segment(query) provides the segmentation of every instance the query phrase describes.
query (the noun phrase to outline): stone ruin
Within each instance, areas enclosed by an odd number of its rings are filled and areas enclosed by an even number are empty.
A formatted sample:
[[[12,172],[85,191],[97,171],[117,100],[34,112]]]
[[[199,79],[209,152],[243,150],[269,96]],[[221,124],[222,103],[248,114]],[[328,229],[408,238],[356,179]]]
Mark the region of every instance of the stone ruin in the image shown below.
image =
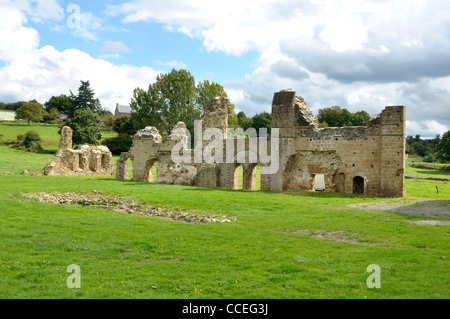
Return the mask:
[[[274,94],[272,109],[272,129],[279,129],[278,169],[275,173],[267,174],[261,173],[261,190],[276,192],[302,190],[316,191],[320,182],[323,191],[383,196],[388,197],[400,197],[405,195],[404,185],[405,165],[405,106],[388,106],[381,113],[368,121],[367,126],[353,127],[318,128],[318,121],[303,99],[291,90],[283,90]],[[224,149],[231,144],[234,149],[234,161],[229,162],[228,155],[223,154],[223,162],[208,164],[203,162],[197,163],[193,159],[187,163],[173,163],[171,155],[172,149],[181,142],[189,149],[185,124],[181,122],[176,125],[166,142],[162,142],[161,136],[155,127],[148,127],[134,135],[132,148],[127,152],[122,154],[117,163],[116,179],[128,179],[128,158],[133,161],[133,180],[153,182],[152,168],[158,161],[156,182],[160,183],[238,189],[239,185],[239,166],[243,166],[243,189],[252,190],[256,188],[256,165],[263,167],[268,164],[261,162],[261,154],[250,147],[251,138],[227,138],[229,102],[225,97],[216,97],[209,102],[203,120],[202,133],[208,128],[217,128],[225,133],[222,143]],[[204,143],[196,145],[205,151],[208,146]],[[257,156],[258,162],[249,161],[250,156]],[[271,150],[271,139],[267,138],[268,149]],[[240,157],[245,156],[245,161],[236,161]]]
[[[106,146],[86,145],[78,145],[76,149],[72,149],[72,130],[69,126],[64,126],[61,131],[61,136],[59,148],[54,158],[47,163],[44,169],[44,175],[48,175],[52,176],[59,175],[67,176],[88,175],[99,175],[110,176],[114,175],[114,161],[111,153]]]

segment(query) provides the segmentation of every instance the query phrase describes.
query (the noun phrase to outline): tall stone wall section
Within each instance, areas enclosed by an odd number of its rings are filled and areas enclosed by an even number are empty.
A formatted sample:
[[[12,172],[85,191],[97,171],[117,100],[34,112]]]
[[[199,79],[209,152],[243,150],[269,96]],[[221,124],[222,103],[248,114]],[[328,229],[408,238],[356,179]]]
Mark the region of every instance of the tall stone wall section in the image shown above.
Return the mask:
[[[301,98],[297,97],[294,91],[285,90],[275,94],[272,112],[273,119],[272,128],[278,127],[280,131],[280,169],[275,175],[265,177],[269,180],[268,186],[270,191],[281,191],[302,189],[309,190],[314,190],[316,174],[323,174],[325,179],[325,191],[368,194],[390,197],[404,196],[405,142],[405,106],[387,106],[380,115],[371,119],[365,127],[322,128],[317,128],[317,122],[310,114],[309,109]]]
[[[279,128],[279,168],[275,174],[261,174],[261,190],[277,192],[296,190],[315,190],[317,176],[324,175],[325,191],[361,194],[370,194],[391,197],[404,196],[405,150],[405,106],[388,106],[377,116],[369,120],[365,127],[318,128],[318,121],[304,100],[292,90],[284,90],[274,94],[272,109],[272,129]],[[233,189],[237,189],[239,185],[239,165],[243,170],[243,189],[256,189],[256,165],[265,166],[259,161],[260,155],[257,150],[258,163],[250,162],[249,157],[254,151],[250,146],[250,139],[235,138],[231,139],[226,138],[229,109],[229,100],[223,97],[216,97],[209,102],[203,120],[202,135],[209,128],[218,128],[223,134],[222,149],[227,150],[228,144],[233,143],[234,161],[227,162],[225,151],[221,163],[207,163],[195,161],[193,149],[189,163],[173,163],[171,156],[171,149],[181,141],[187,142],[184,123],[178,123],[165,143],[155,127],[147,127],[136,134],[129,152],[123,153],[117,164],[117,179],[127,179],[127,159],[133,160],[133,180],[153,182],[151,171],[154,164],[158,162],[156,182],[162,183]],[[237,146],[242,143],[246,160],[243,164],[237,161],[238,153],[243,151]],[[196,144],[203,152],[208,151],[208,141]],[[267,139],[267,146],[271,149],[271,138]]]

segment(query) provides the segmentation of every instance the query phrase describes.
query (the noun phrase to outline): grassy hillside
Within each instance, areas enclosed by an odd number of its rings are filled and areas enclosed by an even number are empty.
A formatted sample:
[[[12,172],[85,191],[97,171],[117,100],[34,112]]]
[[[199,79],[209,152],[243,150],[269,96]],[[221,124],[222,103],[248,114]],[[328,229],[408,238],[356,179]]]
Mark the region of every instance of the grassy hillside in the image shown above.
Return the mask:
[[[393,199],[332,193],[302,191],[281,193],[254,191],[239,191],[116,180],[112,177],[60,177],[15,175],[0,177],[0,298],[299,298],[450,298],[449,254],[449,225],[417,225],[416,221],[450,222],[450,218],[443,216],[412,215],[384,210],[363,210],[359,205],[397,205],[406,200],[450,200],[450,187],[449,183],[420,180],[406,180],[408,197]],[[175,210],[187,210],[197,214],[238,217],[229,223],[187,223],[163,218],[121,213],[94,207],[61,205],[24,200],[23,193],[58,192],[94,192],[132,196],[138,202]],[[30,164],[43,167],[52,154],[32,154],[0,146],[0,165],[8,160],[25,169]],[[367,268],[371,263],[381,266],[381,289],[369,289],[366,284]],[[81,289],[69,289],[65,283],[68,277],[67,266],[77,263],[81,268]],[[436,206],[448,211],[448,202]]]
[[[0,135],[4,135],[0,139],[0,141],[16,140],[19,134],[24,134],[29,131],[32,130],[36,131],[40,136],[42,140],[42,146],[46,151],[56,153],[59,144],[60,136],[58,133],[59,129],[59,126],[55,124],[40,124],[32,123],[31,125],[27,125],[27,123],[9,122],[0,122]],[[106,132],[102,131],[102,140],[108,138],[118,135],[116,133]]]
[[[15,174],[19,174],[24,170],[34,170],[32,171],[42,170],[47,162],[52,159],[58,148],[60,137],[58,133],[59,129],[59,125],[47,124],[36,124],[34,123],[29,126],[25,123],[7,122],[0,122],[0,142],[11,141],[16,140],[19,134],[24,134],[29,131],[32,130],[36,131],[40,136],[42,140],[42,146],[44,149],[44,153],[36,154],[20,151],[0,144],[0,174],[7,172],[14,172]],[[101,132],[102,136],[102,140],[111,137],[118,135],[116,133],[106,132]],[[115,162],[119,157],[115,156]]]

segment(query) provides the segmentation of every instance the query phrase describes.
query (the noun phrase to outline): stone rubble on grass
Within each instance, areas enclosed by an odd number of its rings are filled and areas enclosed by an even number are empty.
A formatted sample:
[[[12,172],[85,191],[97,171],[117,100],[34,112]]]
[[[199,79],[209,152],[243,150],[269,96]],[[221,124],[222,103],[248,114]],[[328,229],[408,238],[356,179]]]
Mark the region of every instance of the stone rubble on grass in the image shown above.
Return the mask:
[[[197,222],[206,223],[229,223],[238,219],[234,217],[203,216],[194,214],[188,211],[163,208],[145,204],[140,204],[129,197],[121,195],[106,194],[95,191],[87,193],[72,192],[62,193],[55,192],[51,193],[33,193],[23,194],[23,196],[29,199],[35,199],[41,202],[57,204],[92,206],[124,213],[141,215],[146,216],[156,216],[189,223]]]

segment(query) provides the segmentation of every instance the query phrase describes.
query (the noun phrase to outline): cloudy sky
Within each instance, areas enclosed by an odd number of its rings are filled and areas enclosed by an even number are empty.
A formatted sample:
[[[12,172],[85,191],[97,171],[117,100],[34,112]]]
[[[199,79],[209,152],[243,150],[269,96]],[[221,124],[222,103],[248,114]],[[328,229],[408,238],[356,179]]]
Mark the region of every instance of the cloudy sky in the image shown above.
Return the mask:
[[[291,88],[301,95],[315,113],[321,108],[338,105],[351,111],[366,110],[372,115],[378,114],[386,105],[407,105],[407,134],[433,137],[450,129],[450,5],[447,0],[336,0],[230,0],[222,1],[200,0],[132,0],[126,1],[0,0],[0,102],[35,99],[44,104],[52,95],[69,94],[69,90],[76,92],[81,80],[89,80],[104,107],[112,111],[116,103],[128,104],[136,87],[146,88],[159,73],[182,68],[189,70],[197,81],[208,80],[222,84],[238,110],[243,110],[248,115],[270,110],[273,93],[282,89]]]

